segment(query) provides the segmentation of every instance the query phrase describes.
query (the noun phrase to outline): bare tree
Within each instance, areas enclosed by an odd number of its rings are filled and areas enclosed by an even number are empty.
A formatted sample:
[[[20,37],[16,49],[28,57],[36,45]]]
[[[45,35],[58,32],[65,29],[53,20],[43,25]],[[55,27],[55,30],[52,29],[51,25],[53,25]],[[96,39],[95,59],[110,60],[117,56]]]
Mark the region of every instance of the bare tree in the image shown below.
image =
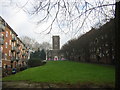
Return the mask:
[[[21,39],[21,41],[28,47],[32,49],[37,50],[40,46],[40,44],[38,42],[31,38],[27,36],[23,36],[19,38]]]
[[[40,24],[45,22],[50,21],[50,23],[46,28],[46,29],[41,32],[41,33],[45,32],[49,34],[53,28],[54,25],[57,25],[61,31],[62,32],[66,33],[68,32],[72,32],[74,36],[78,34],[83,30],[84,31],[85,31],[87,27],[87,29],[91,29],[89,28],[94,25],[96,27],[97,24],[97,27],[100,26],[106,22],[109,21],[110,18],[114,18],[115,10],[115,1],[113,0],[31,0],[27,0],[26,3],[25,2],[22,6],[20,3],[15,4],[18,6],[23,9],[23,10],[31,15],[38,16],[37,18],[37,20],[39,16],[39,19],[37,23],[38,24]],[[65,30],[68,29],[67,31]]]
[[[38,48],[42,50],[43,48],[46,52],[46,50],[51,49],[51,44],[47,42],[39,43],[33,39],[27,36],[24,36],[20,37],[21,41],[27,46],[33,49],[34,50],[38,50]]]
[[[51,44],[47,42],[42,42],[44,43],[40,44],[40,49],[44,49],[45,51],[51,49]]]

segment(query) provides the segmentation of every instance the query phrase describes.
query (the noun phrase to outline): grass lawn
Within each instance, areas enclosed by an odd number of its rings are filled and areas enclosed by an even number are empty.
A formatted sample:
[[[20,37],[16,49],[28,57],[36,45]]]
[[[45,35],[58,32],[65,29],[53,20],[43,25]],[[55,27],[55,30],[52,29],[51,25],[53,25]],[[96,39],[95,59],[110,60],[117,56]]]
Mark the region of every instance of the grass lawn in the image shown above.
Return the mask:
[[[28,69],[18,73],[14,75],[13,75],[3,78],[3,81],[23,81],[38,82],[55,83],[68,83],[72,84],[81,83],[89,83],[87,82],[93,83],[97,85],[98,84],[110,84],[114,86],[115,82],[115,68],[112,66],[105,66],[96,64],[80,63],[69,61],[48,61],[47,64],[46,64],[42,66],[31,68]]]

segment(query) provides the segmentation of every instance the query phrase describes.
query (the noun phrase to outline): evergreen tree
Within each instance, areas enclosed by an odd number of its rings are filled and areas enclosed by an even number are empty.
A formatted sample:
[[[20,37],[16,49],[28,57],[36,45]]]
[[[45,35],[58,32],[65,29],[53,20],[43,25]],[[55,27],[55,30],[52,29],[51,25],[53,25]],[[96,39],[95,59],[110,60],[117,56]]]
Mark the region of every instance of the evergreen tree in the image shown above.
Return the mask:
[[[47,59],[46,58],[46,54],[43,48],[40,52],[40,58],[43,60]]]

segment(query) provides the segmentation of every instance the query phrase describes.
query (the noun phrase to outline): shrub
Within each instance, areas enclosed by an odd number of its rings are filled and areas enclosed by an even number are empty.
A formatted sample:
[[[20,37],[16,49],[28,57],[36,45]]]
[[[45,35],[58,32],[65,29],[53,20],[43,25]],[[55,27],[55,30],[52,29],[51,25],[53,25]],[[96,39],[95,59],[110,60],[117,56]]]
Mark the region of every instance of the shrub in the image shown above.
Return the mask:
[[[33,58],[29,60],[28,63],[28,67],[34,67],[38,66],[43,65],[42,60],[41,60],[38,58]]]

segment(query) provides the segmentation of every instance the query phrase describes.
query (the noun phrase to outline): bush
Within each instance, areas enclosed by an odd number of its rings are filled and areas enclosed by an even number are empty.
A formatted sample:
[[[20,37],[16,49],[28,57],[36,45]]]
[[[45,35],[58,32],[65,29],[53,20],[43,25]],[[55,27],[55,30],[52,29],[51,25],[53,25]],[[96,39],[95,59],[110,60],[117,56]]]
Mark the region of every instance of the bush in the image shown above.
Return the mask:
[[[42,60],[41,60],[38,58],[33,58],[29,60],[28,63],[28,67],[34,67],[38,66],[43,65]]]
[[[10,68],[2,68],[2,77],[5,77],[12,74],[12,69]]]

